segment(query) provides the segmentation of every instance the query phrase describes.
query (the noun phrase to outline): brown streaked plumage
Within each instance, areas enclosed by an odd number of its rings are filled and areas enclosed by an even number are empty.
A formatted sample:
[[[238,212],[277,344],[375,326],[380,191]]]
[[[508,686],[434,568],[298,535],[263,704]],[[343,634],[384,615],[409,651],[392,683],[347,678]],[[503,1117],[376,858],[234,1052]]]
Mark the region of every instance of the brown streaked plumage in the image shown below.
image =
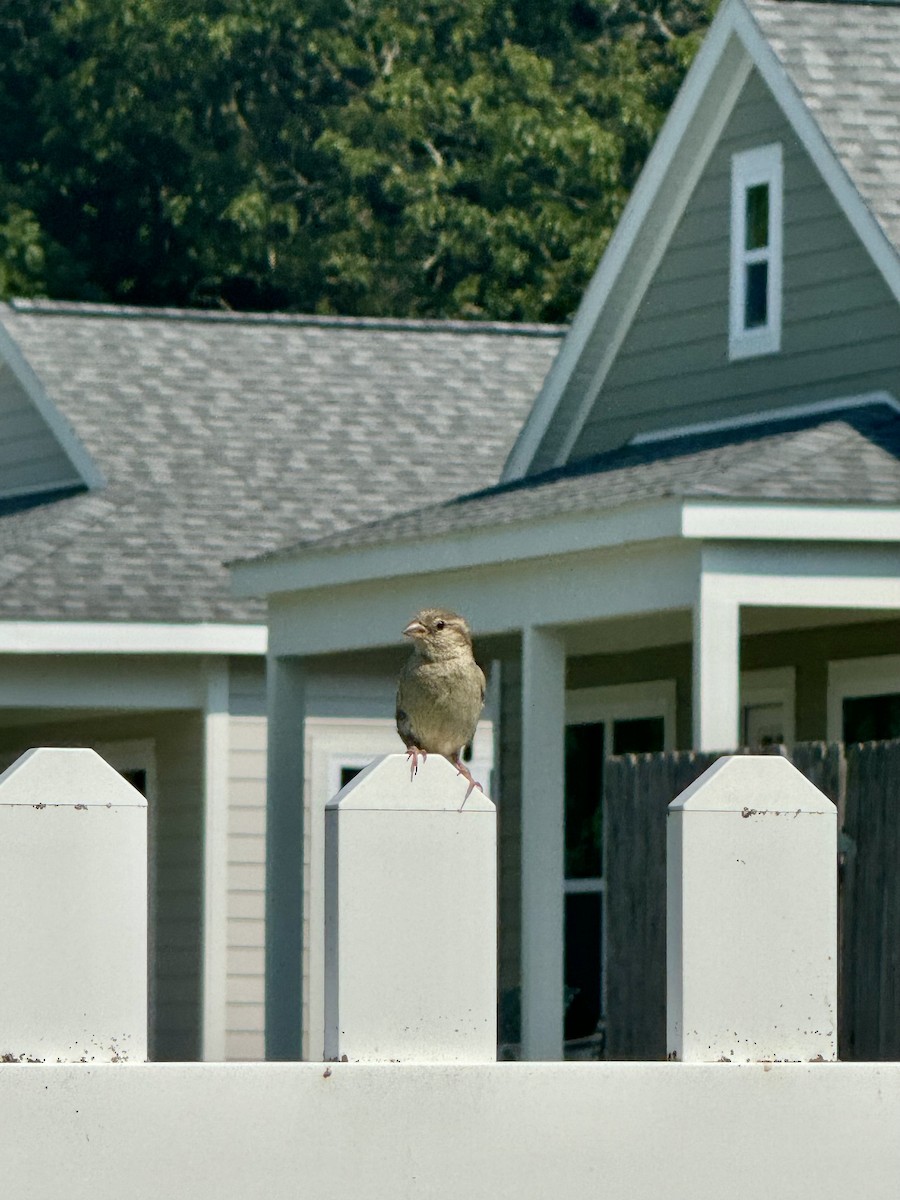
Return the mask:
[[[447,758],[468,781],[470,790],[478,785],[460,756],[464,747],[472,740],[484,702],[485,676],[473,657],[471,632],[466,620],[456,613],[438,607],[420,611],[402,632],[413,641],[413,652],[399,674],[396,717],[398,733],[406,746],[411,763],[411,772],[415,776],[419,756],[425,759],[428,753],[440,754]]]

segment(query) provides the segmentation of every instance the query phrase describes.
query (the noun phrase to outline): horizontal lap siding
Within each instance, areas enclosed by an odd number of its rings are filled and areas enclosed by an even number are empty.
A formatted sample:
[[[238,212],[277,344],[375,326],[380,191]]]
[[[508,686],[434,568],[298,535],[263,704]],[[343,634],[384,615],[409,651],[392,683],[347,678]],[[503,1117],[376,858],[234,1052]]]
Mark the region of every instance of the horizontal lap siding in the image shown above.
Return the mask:
[[[260,1060],[264,1058],[264,1001],[266,764],[265,669],[263,660],[232,661],[230,712],[228,850],[228,891],[226,970],[226,1034],[225,1055],[228,1060]]]
[[[760,410],[900,387],[900,318],[894,298],[760,78],[753,73],[681,219],[571,455],[574,460],[622,443],[637,432],[724,418]],[[736,152],[775,142],[782,143],[784,156],[784,272],[782,352],[728,363],[728,320],[731,156]]]

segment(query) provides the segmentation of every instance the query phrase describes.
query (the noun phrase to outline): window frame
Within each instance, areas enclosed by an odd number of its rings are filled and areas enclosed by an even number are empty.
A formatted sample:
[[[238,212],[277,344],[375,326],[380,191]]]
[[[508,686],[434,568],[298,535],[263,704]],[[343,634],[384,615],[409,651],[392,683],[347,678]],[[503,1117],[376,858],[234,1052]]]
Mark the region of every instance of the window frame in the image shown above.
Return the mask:
[[[783,269],[783,156],[780,142],[733,154],[731,161],[731,210],[729,310],[729,357],[730,361],[777,352],[781,349]],[[763,184],[768,187],[768,244],[764,249],[746,250],[746,200],[749,189]],[[747,328],[744,322],[746,298],[746,267],[753,262],[767,262],[767,319],[764,325]]]
[[[796,714],[796,670],[793,666],[786,667],[757,669],[740,673],[740,687],[741,743],[746,742],[744,736],[747,720],[748,709],[759,706],[780,706],[782,711],[782,722],[784,733],[784,743],[789,749],[793,746],[796,734],[795,726]]]
[[[601,723],[611,732],[616,721],[647,718],[663,718],[664,752],[674,751],[676,735],[676,681],[671,678],[617,685],[609,685],[567,690],[565,696],[564,726]],[[600,957],[601,985],[601,1020],[605,1019],[607,1009],[606,990],[607,983],[606,868],[606,841],[604,837],[602,873],[599,877],[568,879],[563,866],[561,884],[564,897],[570,894],[598,894],[601,898],[601,934]],[[611,737],[604,742],[604,757],[611,756]],[[578,1044],[581,1038],[572,1043],[565,1042],[566,1046]],[[561,933],[565,945],[565,925]]]
[[[827,741],[832,742],[843,742],[843,705],[845,700],[890,694],[900,693],[900,654],[828,661],[827,707]]]

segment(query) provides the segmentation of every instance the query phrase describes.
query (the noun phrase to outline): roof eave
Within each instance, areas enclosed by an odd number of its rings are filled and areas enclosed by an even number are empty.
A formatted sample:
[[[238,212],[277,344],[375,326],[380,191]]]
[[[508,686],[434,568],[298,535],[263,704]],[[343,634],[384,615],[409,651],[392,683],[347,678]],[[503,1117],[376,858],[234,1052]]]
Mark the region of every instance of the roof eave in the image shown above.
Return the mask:
[[[312,548],[232,565],[232,590],[238,597],[262,596],[370,583],[412,575],[420,576],[455,570],[476,570],[524,561],[681,538],[710,541],[875,542],[900,543],[900,506],[698,497],[659,497],[603,510],[579,511],[540,519],[466,530],[427,538],[317,550]]]

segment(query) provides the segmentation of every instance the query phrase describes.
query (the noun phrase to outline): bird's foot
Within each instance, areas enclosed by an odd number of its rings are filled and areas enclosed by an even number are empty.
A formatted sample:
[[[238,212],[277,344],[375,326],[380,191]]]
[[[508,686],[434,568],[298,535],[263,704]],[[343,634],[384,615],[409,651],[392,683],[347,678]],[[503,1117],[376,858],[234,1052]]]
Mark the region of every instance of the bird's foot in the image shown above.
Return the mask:
[[[407,751],[407,756],[411,771],[410,779],[413,780],[417,772],[419,756],[424,763],[427,759],[427,752],[415,746],[410,746]]]
[[[469,769],[461,759],[457,758],[453,764],[457,769],[458,774],[466,779],[469,785],[459,810],[462,811],[469,797],[475,788],[483,792],[482,784],[474,779]]]

